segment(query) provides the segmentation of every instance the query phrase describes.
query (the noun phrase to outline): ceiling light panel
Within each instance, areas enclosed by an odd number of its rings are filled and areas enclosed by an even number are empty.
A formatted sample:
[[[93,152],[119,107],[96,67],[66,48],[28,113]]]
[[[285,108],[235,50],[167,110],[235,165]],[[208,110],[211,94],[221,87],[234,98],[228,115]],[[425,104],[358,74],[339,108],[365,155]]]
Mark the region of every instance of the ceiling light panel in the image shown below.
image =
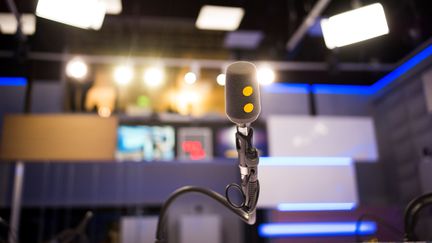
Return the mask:
[[[36,15],[39,17],[44,18],[80,28],[89,29],[93,29],[98,30],[101,28],[105,15],[106,11],[106,7],[104,2],[97,0],[39,0],[36,11]]]
[[[195,25],[199,29],[213,30],[232,31],[238,29],[241,21],[244,15],[244,9],[237,7],[226,7],[220,6],[205,5],[201,9]]]
[[[117,15],[121,13],[122,11],[122,4],[121,0],[102,0],[103,3],[105,3],[106,9],[106,14]]]
[[[333,16],[328,19],[321,20],[321,26],[326,46],[330,49],[347,45],[366,40],[389,33],[389,29],[387,23],[383,7],[380,3],[376,3],[374,4],[359,8]]]

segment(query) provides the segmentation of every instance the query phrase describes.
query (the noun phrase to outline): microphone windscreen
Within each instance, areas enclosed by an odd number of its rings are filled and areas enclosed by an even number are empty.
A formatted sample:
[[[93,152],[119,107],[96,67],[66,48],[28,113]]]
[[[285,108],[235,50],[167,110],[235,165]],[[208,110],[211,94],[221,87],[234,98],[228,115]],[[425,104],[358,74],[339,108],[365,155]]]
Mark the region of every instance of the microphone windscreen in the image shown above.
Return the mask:
[[[259,85],[257,79],[257,73],[255,65],[249,62],[240,61],[242,62],[235,62],[227,67],[225,89],[225,108],[228,118],[233,122],[239,125],[245,125],[251,123],[257,119],[261,111],[260,94]]]

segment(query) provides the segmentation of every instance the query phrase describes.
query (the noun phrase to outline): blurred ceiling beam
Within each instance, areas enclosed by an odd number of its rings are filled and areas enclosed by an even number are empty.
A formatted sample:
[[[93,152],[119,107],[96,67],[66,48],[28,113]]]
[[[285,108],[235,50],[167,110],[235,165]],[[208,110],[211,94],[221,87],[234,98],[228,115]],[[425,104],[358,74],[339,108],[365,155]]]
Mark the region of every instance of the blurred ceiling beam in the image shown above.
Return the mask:
[[[168,67],[183,67],[198,63],[201,68],[210,68],[219,69],[225,67],[230,63],[237,61],[238,60],[205,59],[183,58],[142,57],[138,56],[91,55],[79,54],[57,53],[39,52],[29,52],[29,59],[39,61],[66,62],[73,58],[78,56],[90,64],[118,64],[126,61],[131,64],[136,65],[144,65],[158,63],[162,63]],[[324,71],[329,69],[330,67],[329,63],[323,62],[294,62],[290,61],[282,62],[276,61],[250,60],[257,65],[265,64],[270,66],[276,70],[285,71]],[[394,64],[384,63],[368,63],[346,62],[340,62],[331,67],[334,67],[341,71],[361,71],[384,72],[391,71],[395,66]],[[14,58],[14,53],[10,51],[0,51],[0,58]]]
[[[18,37],[21,42],[25,42],[27,39],[27,38],[23,33],[22,29],[21,16],[18,10],[14,0],[6,0],[7,5],[12,14],[14,15],[17,21],[17,30],[16,32]]]
[[[291,52],[295,50],[298,45],[304,37],[308,30],[313,26],[317,19],[325,9],[331,1],[332,0],[318,0],[318,1],[314,6],[298,29],[296,30],[287,43],[286,48],[289,52]]]

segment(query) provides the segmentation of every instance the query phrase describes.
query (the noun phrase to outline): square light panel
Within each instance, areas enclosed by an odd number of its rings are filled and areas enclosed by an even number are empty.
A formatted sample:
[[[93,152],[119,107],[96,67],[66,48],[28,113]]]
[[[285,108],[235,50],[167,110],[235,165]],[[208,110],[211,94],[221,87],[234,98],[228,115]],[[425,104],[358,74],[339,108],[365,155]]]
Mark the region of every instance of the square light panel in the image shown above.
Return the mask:
[[[199,15],[195,24],[198,29],[215,30],[230,31],[237,30],[244,15],[244,9],[237,7],[228,7],[208,5],[204,5],[201,9]]]
[[[336,15],[326,19],[321,20],[321,26],[326,46],[330,49],[355,43],[376,37],[390,33],[387,23],[383,7],[380,3],[376,3],[363,7],[359,8]]]
[[[103,3],[104,1],[106,8],[106,14],[117,15],[121,13],[122,11],[122,4],[121,0],[102,0]]]
[[[93,29],[98,30],[101,28],[105,15],[106,11],[106,7],[104,2],[97,0],[39,0],[36,11],[36,16],[80,28],[89,29]]]

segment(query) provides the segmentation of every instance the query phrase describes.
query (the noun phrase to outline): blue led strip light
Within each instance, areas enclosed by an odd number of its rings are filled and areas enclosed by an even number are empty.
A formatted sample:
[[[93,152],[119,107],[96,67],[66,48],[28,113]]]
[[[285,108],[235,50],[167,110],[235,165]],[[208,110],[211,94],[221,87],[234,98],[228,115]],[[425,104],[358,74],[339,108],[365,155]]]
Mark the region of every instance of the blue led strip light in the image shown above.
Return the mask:
[[[260,166],[351,166],[353,162],[352,163],[352,158],[346,157],[260,157]]]
[[[323,84],[316,84],[312,85],[313,91],[319,94],[336,94],[359,95],[371,95],[376,93],[383,88],[403,75],[423,61],[432,55],[432,45],[430,45],[406,61],[372,85],[371,86],[351,85]],[[270,93],[308,93],[311,86],[307,84],[289,83],[276,83],[269,86],[263,88],[264,91]]]
[[[367,95],[371,95],[372,93],[370,86],[350,85],[341,85],[321,84],[314,84],[313,87],[314,92],[318,94],[344,94]]]
[[[349,202],[347,203],[282,203],[277,206],[278,210],[281,211],[297,212],[300,211],[347,211],[355,209],[357,205],[353,202]]]
[[[375,222],[371,221],[364,221],[359,224],[359,228],[357,230],[357,222],[318,222],[296,223],[271,223],[263,224],[259,225],[258,232],[261,237],[305,237],[328,236],[351,236],[356,234],[356,231],[360,235],[369,235],[374,234],[377,230],[377,226]]]
[[[290,83],[274,83],[272,84],[267,86],[263,86],[262,89],[267,93],[277,94],[292,93],[308,93],[310,88],[310,84]]]
[[[371,86],[369,87],[372,91],[372,93],[376,93],[377,92],[410,70],[416,66],[421,62],[427,58],[432,55],[432,45],[429,45],[424,49],[420,52],[399,66],[394,70],[379,80]]]
[[[27,79],[22,77],[0,77],[0,86],[26,86],[27,84]]]

